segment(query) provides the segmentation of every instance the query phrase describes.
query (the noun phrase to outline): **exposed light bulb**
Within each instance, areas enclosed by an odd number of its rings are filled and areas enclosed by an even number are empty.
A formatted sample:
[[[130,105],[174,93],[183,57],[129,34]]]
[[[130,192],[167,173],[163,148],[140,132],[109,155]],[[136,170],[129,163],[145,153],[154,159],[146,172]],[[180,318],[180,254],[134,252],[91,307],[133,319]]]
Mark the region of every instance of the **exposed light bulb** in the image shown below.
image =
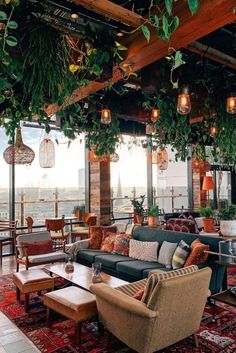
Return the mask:
[[[232,93],[228,99],[227,97],[226,109],[229,114],[236,114],[236,93]]]
[[[111,110],[106,108],[104,109],[102,109],[101,114],[101,122],[104,124],[110,124],[111,122]]]
[[[191,109],[191,104],[190,99],[189,90],[188,86],[183,86],[179,91],[177,106],[177,112],[182,115],[185,115],[190,113]]]
[[[159,118],[160,114],[160,110],[156,108],[153,108],[151,114],[151,121],[155,123]]]

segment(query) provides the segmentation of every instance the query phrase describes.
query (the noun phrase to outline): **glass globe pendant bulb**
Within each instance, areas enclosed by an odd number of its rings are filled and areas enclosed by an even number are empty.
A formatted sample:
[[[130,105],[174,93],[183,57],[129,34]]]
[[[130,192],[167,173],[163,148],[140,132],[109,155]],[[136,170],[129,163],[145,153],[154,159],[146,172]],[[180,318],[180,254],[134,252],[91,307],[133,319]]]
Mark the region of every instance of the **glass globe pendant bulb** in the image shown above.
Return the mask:
[[[190,113],[191,109],[191,104],[190,99],[189,90],[187,86],[185,86],[181,88],[179,92],[177,106],[177,112],[182,115],[185,115]]]
[[[153,108],[151,114],[151,121],[155,123],[159,118],[160,114],[160,110],[156,108]]]
[[[109,109],[105,108],[107,109],[102,109],[101,114],[101,122],[104,124],[110,124],[111,120],[111,113],[110,109]]]
[[[210,129],[210,135],[212,138],[216,138],[215,137],[217,133],[217,128],[214,126],[213,125]]]
[[[236,114],[236,93],[232,93],[230,97],[228,99],[227,97],[227,102],[226,107],[227,113],[231,114],[233,114],[231,115]]]

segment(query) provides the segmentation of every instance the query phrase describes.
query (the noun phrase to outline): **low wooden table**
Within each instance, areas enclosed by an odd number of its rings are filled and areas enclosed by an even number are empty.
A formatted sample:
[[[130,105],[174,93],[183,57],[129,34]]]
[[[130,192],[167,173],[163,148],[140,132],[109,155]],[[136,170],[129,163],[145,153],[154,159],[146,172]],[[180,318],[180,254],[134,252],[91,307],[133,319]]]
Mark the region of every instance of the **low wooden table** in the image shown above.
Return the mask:
[[[65,265],[66,264],[62,263],[47,265],[44,268],[48,270],[50,273],[55,274],[67,280],[72,284],[80,288],[84,289],[88,291],[91,284],[94,283],[92,279],[92,269],[86,266],[73,262],[74,266],[74,273],[69,275],[65,271]],[[128,283],[128,282],[102,272],[101,274],[102,282],[114,288]]]

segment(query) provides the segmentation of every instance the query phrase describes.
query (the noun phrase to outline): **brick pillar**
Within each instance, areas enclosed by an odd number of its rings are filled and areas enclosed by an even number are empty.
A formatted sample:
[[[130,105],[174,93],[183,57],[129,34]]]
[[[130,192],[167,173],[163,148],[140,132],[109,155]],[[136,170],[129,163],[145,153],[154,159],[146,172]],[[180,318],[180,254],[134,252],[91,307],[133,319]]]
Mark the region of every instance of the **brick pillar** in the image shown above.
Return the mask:
[[[110,163],[104,162],[96,162],[94,163],[90,163],[90,212],[96,213],[98,217],[98,224],[104,225],[106,224],[110,224],[111,216],[110,201],[111,197],[110,180]]]
[[[204,172],[198,172],[193,170],[192,176],[193,178],[193,208],[197,210],[200,206],[205,207],[206,207],[206,192],[205,190],[201,190],[203,179],[203,177],[207,174]]]

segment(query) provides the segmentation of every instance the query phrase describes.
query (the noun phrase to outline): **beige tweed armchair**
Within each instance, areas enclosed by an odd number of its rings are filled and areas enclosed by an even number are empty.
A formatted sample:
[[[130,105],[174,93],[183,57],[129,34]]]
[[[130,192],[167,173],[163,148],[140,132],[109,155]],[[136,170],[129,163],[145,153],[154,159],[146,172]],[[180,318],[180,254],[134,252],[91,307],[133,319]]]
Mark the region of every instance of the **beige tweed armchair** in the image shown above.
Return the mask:
[[[132,287],[136,290],[145,284],[146,279],[126,285],[127,290],[130,286],[130,291],[126,290],[126,293],[117,289],[112,288],[103,283],[92,285],[90,289],[96,296],[99,321],[103,324],[106,329],[132,349],[140,353],[152,353],[171,345],[191,335],[195,335],[199,328],[207,298],[211,272],[211,268],[204,268],[195,272],[159,281],[154,288],[147,304],[132,297]]]

